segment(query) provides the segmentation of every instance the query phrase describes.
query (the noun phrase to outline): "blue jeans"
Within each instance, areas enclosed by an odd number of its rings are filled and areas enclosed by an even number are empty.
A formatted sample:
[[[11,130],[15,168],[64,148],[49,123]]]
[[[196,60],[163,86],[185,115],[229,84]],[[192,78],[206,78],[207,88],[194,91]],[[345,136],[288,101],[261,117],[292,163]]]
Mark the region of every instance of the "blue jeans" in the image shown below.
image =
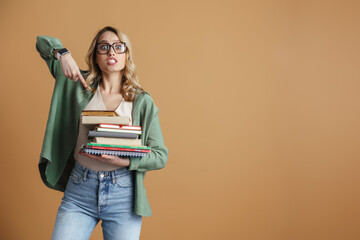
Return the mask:
[[[140,235],[142,220],[142,216],[133,213],[134,180],[133,171],[129,171],[126,167],[118,170],[101,172],[91,170],[83,166],[76,162],[69,179],[58,211],[52,236],[52,240],[78,240],[89,239],[92,232],[99,220],[103,220],[101,224],[103,232],[103,236],[105,240],[114,240],[127,239],[125,240],[139,239]]]

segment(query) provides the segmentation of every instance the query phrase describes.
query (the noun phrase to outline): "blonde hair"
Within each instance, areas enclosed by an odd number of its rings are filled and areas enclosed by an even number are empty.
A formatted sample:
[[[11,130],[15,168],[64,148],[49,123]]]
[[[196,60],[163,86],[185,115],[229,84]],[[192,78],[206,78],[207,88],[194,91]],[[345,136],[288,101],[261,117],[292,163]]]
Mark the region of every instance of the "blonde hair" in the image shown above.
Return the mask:
[[[121,93],[126,101],[134,101],[137,90],[144,91],[139,82],[135,65],[133,61],[132,52],[132,48],[129,40],[126,35],[115,28],[110,26],[106,26],[98,31],[91,44],[85,59],[89,69],[85,76],[86,76],[87,90],[91,91],[93,94],[96,90],[95,86],[97,86],[100,82],[102,78],[102,71],[96,63],[96,44],[102,33],[110,31],[116,34],[121,42],[125,43],[127,48],[125,53],[126,55],[125,66],[123,70],[123,74],[121,82]]]

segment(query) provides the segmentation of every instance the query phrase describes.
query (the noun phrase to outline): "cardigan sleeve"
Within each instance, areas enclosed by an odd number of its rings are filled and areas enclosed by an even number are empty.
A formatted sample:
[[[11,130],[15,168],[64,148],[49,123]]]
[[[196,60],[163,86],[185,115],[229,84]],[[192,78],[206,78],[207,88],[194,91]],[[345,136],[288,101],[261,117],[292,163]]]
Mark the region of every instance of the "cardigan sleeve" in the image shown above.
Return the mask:
[[[146,139],[144,143],[146,146],[151,147],[151,152],[145,156],[141,158],[137,157],[131,157],[130,160],[129,170],[134,170],[142,172],[159,169],[164,168],[166,164],[168,157],[168,150],[164,143],[158,115],[158,110],[154,105],[154,113],[151,115],[153,116],[149,122],[148,131]]]
[[[62,73],[60,61],[53,57],[53,50],[55,49],[59,49],[63,48],[63,46],[60,40],[56,38],[48,36],[39,35],[37,38],[36,44],[36,48],[40,55],[45,61],[50,71],[50,72],[55,79],[59,73]]]

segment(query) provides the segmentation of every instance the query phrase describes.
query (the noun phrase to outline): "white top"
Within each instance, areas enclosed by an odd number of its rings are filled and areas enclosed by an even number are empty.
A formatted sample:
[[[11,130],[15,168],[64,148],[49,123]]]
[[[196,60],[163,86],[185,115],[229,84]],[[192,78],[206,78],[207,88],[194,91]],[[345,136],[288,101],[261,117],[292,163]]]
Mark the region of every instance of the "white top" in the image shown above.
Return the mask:
[[[111,171],[119,168],[119,167],[94,159],[90,158],[86,156],[80,155],[78,153],[80,149],[83,144],[85,145],[92,140],[87,138],[89,130],[94,130],[88,128],[81,124],[82,116],[81,114],[79,125],[79,132],[75,149],[74,153],[74,157],[76,161],[77,161],[82,165],[90,169],[97,171]],[[84,110],[112,110],[106,108],[102,99],[100,89],[98,86],[93,97]],[[118,106],[115,111],[119,116],[130,116],[130,125],[132,125],[132,114],[133,102],[124,101],[124,97]]]

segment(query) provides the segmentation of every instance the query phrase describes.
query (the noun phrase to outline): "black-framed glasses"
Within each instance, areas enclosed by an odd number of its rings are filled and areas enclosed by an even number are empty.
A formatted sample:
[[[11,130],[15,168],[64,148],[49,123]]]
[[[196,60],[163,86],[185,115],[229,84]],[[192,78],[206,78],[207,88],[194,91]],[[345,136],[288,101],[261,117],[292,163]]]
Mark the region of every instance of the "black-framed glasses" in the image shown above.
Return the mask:
[[[97,43],[96,46],[96,50],[98,54],[108,54],[110,50],[110,47],[112,47],[115,52],[115,53],[120,54],[125,53],[127,48],[125,43],[120,42],[116,42],[112,44],[106,43]]]

